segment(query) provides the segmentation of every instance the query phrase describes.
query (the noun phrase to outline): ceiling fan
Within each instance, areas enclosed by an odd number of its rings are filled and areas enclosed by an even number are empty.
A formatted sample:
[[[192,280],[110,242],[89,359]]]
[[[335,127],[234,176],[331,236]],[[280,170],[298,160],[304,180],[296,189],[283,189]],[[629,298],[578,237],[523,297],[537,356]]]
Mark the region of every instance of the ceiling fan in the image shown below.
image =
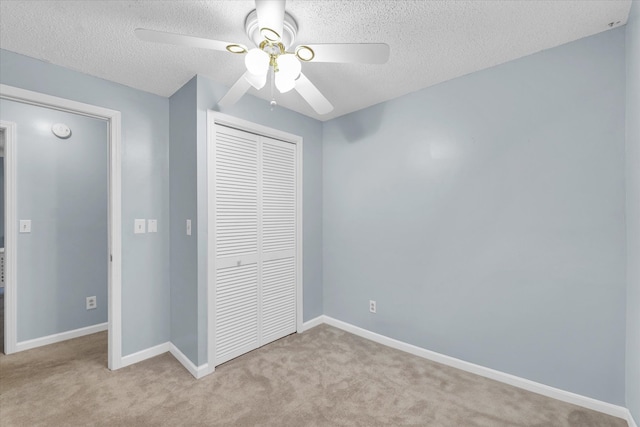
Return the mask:
[[[291,15],[285,12],[285,0],[255,0],[256,9],[249,13],[245,21],[245,32],[256,47],[250,48],[240,43],[232,43],[185,35],[139,28],[134,33],[142,40],[183,46],[225,51],[239,55],[245,55],[246,71],[217,104],[223,106],[231,106],[244,95],[251,86],[259,90],[263,88],[270,76],[272,105],[275,105],[274,86],[281,94],[295,89],[320,116],[333,111],[333,106],[301,71],[302,62],[320,62],[382,64],[387,62],[389,57],[389,45],[382,43],[307,44],[288,50],[293,44],[297,33],[297,24]]]

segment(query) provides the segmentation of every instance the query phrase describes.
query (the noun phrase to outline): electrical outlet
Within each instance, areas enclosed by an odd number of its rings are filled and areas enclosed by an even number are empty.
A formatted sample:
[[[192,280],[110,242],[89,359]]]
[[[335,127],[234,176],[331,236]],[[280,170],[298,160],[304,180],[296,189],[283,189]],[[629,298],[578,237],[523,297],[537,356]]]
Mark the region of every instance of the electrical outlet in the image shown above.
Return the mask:
[[[372,300],[370,300],[369,303],[369,310],[371,313],[375,313],[377,312],[377,308],[376,301]]]
[[[97,301],[96,296],[91,296],[86,298],[86,309],[89,310],[97,308]]]

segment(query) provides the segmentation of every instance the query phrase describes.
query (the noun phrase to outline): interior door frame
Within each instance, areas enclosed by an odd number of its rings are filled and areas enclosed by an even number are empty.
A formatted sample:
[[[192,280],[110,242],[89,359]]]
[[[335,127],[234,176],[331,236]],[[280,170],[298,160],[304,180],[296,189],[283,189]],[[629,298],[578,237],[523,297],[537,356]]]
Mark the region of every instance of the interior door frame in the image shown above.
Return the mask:
[[[14,283],[16,265],[13,250],[16,240],[16,229],[9,229],[9,224],[15,224],[16,215],[15,208],[16,201],[15,190],[15,154],[14,156],[16,133],[16,123],[0,120],[0,127],[4,134],[4,194],[5,222],[4,226],[5,234],[5,258],[4,309],[5,313],[4,330],[4,351],[6,355],[15,352],[15,333],[16,329],[15,322],[15,316],[11,315],[16,311],[16,303],[15,294],[13,288],[10,284]]]
[[[109,247],[108,274],[108,369],[115,370],[122,366],[121,281],[122,277],[121,232],[122,226],[121,211],[121,113],[118,111],[5,85],[0,83],[0,98],[94,118],[106,120],[108,127],[108,243]],[[17,140],[16,135],[16,124],[3,122],[2,126],[5,130],[5,186],[6,190],[5,241],[6,270],[5,275],[5,353],[10,354],[19,351],[17,339],[17,255],[16,158],[15,152]]]
[[[213,166],[215,163],[215,152],[212,148],[215,143],[215,125],[222,125],[255,134],[291,143],[296,145],[296,252],[296,331],[299,333],[303,332],[303,138],[299,136],[211,110],[207,110],[207,216],[207,246],[208,250],[207,261],[207,356],[208,372],[213,372],[215,368],[215,273],[216,267],[214,237],[215,211],[213,205],[215,195]]]

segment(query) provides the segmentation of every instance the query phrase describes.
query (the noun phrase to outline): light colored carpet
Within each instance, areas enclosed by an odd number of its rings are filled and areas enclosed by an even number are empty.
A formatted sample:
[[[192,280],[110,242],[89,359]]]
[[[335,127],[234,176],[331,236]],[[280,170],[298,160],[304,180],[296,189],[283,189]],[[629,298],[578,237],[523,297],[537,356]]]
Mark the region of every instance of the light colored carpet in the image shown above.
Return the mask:
[[[106,369],[106,332],[96,334],[9,356],[0,355],[0,425],[5,426],[88,426],[92,425],[127,426],[214,426],[383,426],[520,426],[627,427],[625,421],[538,395],[394,350],[325,325],[321,325],[303,334],[295,334],[219,366],[214,374],[197,381],[170,355],[166,354],[114,372]]]

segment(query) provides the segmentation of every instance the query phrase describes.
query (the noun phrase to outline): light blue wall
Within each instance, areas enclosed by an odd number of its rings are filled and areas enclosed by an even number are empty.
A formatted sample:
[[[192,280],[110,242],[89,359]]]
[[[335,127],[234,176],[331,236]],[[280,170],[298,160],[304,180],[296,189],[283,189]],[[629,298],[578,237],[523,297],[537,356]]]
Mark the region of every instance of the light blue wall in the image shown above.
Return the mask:
[[[245,96],[232,107],[221,110],[221,112],[303,137],[303,263],[304,299],[303,312],[305,321],[323,314],[322,297],[322,123],[318,121],[283,108],[277,108],[271,112],[268,102],[252,96]],[[206,176],[206,110],[217,109],[217,102],[229,89],[202,76],[198,76],[197,102],[198,110],[197,145],[198,215],[198,305],[199,364],[206,363],[207,347],[206,287],[206,235],[207,231],[206,216],[207,209]]]
[[[636,0],[632,5],[629,20],[626,27],[626,138],[627,230],[627,320],[626,375],[626,404],[637,422],[640,422],[640,5]]]
[[[4,175],[4,157],[0,157],[0,247],[4,248],[5,233],[4,229],[5,223],[5,201],[4,180],[5,182]]]
[[[17,217],[32,221],[32,233],[19,233],[17,241],[17,259],[19,286],[17,290],[17,338],[19,342],[107,322],[108,256],[108,178],[107,174],[108,154],[108,130],[106,121],[0,99],[0,116],[4,120],[16,123],[16,149]],[[50,127],[55,123],[65,123],[72,129],[72,137],[62,140],[53,135]],[[86,310],[86,299],[90,296],[97,296],[97,309]]]
[[[196,89],[197,80],[196,76],[170,97],[170,192],[171,242],[171,340],[191,361],[197,362],[197,337],[197,263],[196,204]],[[193,228],[191,237],[186,235],[186,219],[191,219]]]
[[[169,324],[170,313],[169,296],[169,163],[169,100],[164,98],[63,68],[4,50],[0,50],[0,83],[116,110],[122,112],[122,270],[122,300],[123,356],[168,341],[170,333]],[[158,220],[158,234],[133,235],[133,222],[135,218],[154,218]]]
[[[624,29],[617,29],[475,73],[324,123],[324,240],[324,310],[327,315],[421,347],[563,389],[617,404],[624,404],[625,285],[624,100]],[[368,300],[377,300],[377,314],[368,313]]]

